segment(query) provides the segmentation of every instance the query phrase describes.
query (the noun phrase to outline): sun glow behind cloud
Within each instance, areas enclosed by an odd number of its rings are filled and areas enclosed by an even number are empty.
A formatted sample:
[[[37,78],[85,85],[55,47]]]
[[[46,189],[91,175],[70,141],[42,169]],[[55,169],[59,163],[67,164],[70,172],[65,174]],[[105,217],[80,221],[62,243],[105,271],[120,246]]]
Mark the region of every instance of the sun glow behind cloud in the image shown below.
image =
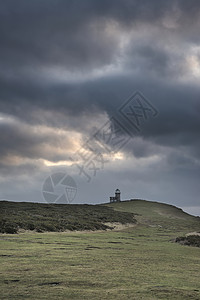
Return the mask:
[[[67,161],[66,159],[66,161],[62,161],[54,162],[46,160],[43,160],[44,165],[48,167],[54,166],[52,167],[63,166],[72,166],[73,163],[71,161]]]
[[[193,55],[192,55],[187,58],[188,64],[192,74],[193,75],[198,78],[200,78],[200,60],[197,56]]]

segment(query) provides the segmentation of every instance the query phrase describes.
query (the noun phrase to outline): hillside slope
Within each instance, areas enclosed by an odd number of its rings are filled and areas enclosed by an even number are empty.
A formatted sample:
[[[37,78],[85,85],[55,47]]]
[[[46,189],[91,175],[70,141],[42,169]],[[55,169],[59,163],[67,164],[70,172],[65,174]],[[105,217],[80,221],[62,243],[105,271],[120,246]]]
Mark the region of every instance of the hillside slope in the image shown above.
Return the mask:
[[[70,231],[79,230],[79,231],[86,230],[99,230],[112,229],[112,223],[111,226],[104,224],[110,222],[119,222],[123,224],[136,222],[133,213],[122,212],[114,210],[112,207],[107,207],[98,205],[58,204],[48,204],[24,202],[20,202],[0,201],[0,233],[16,233],[22,229],[25,230],[34,230],[38,232],[50,231],[54,232],[59,231],[72,230]]]
[[[0,233],[16,233],[22,229],[25,230],[34,230],[40,232],[49,231],[82,230],[102,230],[112,228],[112,223],[117,222],[124,224],[129,223],[136,223],[144,226],[161,228],[175,232],[183,232],[200,231],[200,218],[192,216],[182,211],[181,209],[171,205],[143,200],[136,199],[134,200],[124,201],[116,203],[111,203],[98,205],[54,204],[47,204],[23,202],[0,201]]]
[[[165,228],[169,230],[185,230],[187,231],[192,230],[196,230],[200,231],[200,217],[195,217],[184,212],[183,210],[172,205],[156,202],[137,199],[132,199],[132,200],[115,203],[104,204],[108,207],[113,207],[116,211],[127,212],[134,212],[136,218],[139,224],[145,225]]]
[[[174,242],[176,238],[187,232],[197,230],[200,226],[199,219],[184,213],[179,208],[160,203],[138,200],[102,205],[50,205],[30,203],[0,203],[0,210],[4,206],[4,215],[13,223],[20,215],[35,222],[44,220],[44,226],[49,219],[59,221],[63,216],[63,221],[68,219],[79,224],[82,220],[85,225],[93,224],[92,219],[99,224],[104,220],[113,220],[120,217],[122,222],[127,221],[132,214],[126,212],[137,212],[138,225],[119,231],[99,231],[82,233],[78,232],[45,232],[41,234],[34,231],[17,235],[5,234],[0,234],[0,258],[1,270],[0,274],[1,292],[0,299],[12,299],[16,300],[27,299],[33,300],[37,299],[84,300],[153,300],[157,299],[176,300],[200,299],[200,248],[186,246],[185,241],[181,240],[182,245]]]

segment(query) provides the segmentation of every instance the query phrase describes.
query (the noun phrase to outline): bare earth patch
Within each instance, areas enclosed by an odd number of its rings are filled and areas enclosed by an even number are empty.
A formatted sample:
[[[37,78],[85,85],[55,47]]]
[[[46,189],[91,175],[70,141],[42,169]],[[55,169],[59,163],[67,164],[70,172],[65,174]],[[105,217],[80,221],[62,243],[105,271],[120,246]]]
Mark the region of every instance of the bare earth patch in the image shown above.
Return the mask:
[[[200,232],[191,232],[187,234],[186,235],[186,236],[195,235],[200,236]]]
[[[108,222],[104,223],[104,224],[110,227],[113,227],[112,231],[119,231],[129,228],[135,227],[136,225],[137,224],[129,223],[124,224],[117,222]],[[109,231],[110,231],[110,229],[106,230]]]
[[[136,226],[136,224],[130,223],[123,224],[119,222],[104,222],[106,223],[102,223],[105,225],[113,228],[114,229],[98,230],[87,230],[77,231],[73,231],[67,230],[62,233],[91,233],[101,232],[116,231],[120,231],[124,230],[128,228],[131,228]]]

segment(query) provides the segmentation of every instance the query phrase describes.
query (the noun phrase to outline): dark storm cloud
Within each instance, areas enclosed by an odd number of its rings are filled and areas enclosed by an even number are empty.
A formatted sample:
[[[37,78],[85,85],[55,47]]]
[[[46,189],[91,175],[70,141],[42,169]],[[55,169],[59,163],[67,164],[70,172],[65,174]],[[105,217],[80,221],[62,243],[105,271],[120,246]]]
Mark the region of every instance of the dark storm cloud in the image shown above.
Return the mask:
[[[159,76],[169,80],[173,77],[181,76],[187,72],[186,68],[184,65],[184,61],[185,59],[183,53],[174,53],[169,49],[167,50],[154,39],[154,44],[149,43],[147,45],[146,42],[142,41],[135,45],[135,44],[129,46],[126,53],[127,55],[127,59],[125,65],[127,69],[132,69],[137,71],[141,73],[145,73],[145,77],[148,76]]]
[[[156,33],[150,34],[148,45],[143,38],[143,30],[137,41],[132,40],[133,44],[125,54],[125,68],[139,69],[143,74],[151,70],[159,76],[168,76],[175,75],[181,70],[181,58],[176,54],[165,49],[165,37],[173,36],[179,42],[180,30],[185,33],[184,39],[187,39],[186,26],[188,32],[192,31],[197,33],[199,28],[198,18],[199,14],[199,1],[146,1],[38,1],[31,2],[23,1],[8,1],[0,6],[1,16],[0,20],[1,68],[0,80],[1,92],[1,109],[16,113],[20,111],[19,105],[26,108],[29,102],[32,106],[39,106],[52,109],[70,109],[75,110],[79,107],[78,111],[83,110],[96,100],[98,106],[99,101],[93,87],[89,90],[78,85],[57,85],[46,77],[50,67],[62,67],[69,71],[85,73],[90,70],[114,63],[120,55],[119,42],[120,31],[127,32],[134,28],[139,33],[141,27],[145,29],[153,27],[161,27]],[[178,9],[177,28],[173,29],[165,28],[163,18],[177,16]],[[115,35],[108,30],[109,25],[116,27],[118,31]],[[161,39],[160,46],[157,42]],[[189,38],[192,35],[188,33]],[[180,61],[178,65],[176,60]],[[93,82],[87,84],[93,85]]]
[[[106,34],[103,23],[99,25],[94,23],[98,21],[98,11],[95,12],[94,3],[86,1],[84,3],[80,1],[35,1],[31,3],[27,3],[27,1],[20,1],[17,3],[14,1],[9,1],[1,10],[1,56],[4,61],[9,59],[8,65],[11,67],[15,66],[20,67],[20,64],[27,64],[29,68],[37,66],[38,64],[47,65],[65,65],[71,70],[85,66],[101,65],[110,61],[113,57],[113,49],[115,49],[115,40],[112,41],[112,36]]]
[[[20,68],[22,64],[26,68],[34,68],[39,65],[63,65],[72,70],[98,67],[113,61],[118,50],[117,38],[110,34],[106,27],[111,21],[115,21],[120,26],[128,31],[132,28],[138,29],[142,23],[148,26],[162,26],[161,30],[166,27],[163,24],[163,18],[166,17],[176,16],[176,10],[178,10],[177,22],[179,27],[178,32],[183,27],[190,30],[197,21],[195,28],[199,28],[199,24],[198,19],[200,6],[199,1],[165,1],[159,0],[149,1],[145,0],[141,1],[130,1],[126,0],[110,1],[61,1],[39,1],[29,2],[21,0],[17,2],[13,0],[5,3],[1,3],[0,14],[1,60],[2,66],[12,68]]]
[[[163,148],[159,149],[158,146],[175,149],[180,149],[179,155],[184,156],[184,152],[191,157],[193,157],[199,160],[200,158],[200,146],[199,137],[200,129],[199,106],[200,90],[189,85],[185,86],[177,84],[176,86],[172,86],[160,84],[160,86],[145,86],[145,91],[144,93],[151,102],[160,111],[156,119],[152,118],[142,124],[140,135],[146,142],[150,142],[150,144],[140,143],[139,144],[133,142],[128,148],[130,149],[132,144],[132,152],[138,157],[153,155],[152,152],[159,153],[165,152]],[[154,92],[150,91],[152,87],[156,90]]]

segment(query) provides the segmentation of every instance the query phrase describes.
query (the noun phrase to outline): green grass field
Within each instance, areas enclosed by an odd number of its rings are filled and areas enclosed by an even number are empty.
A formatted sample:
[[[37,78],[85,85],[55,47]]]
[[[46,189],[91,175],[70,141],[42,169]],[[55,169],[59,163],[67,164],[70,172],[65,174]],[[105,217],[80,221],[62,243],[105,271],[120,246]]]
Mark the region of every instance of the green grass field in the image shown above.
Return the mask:
[[[173,242],[176,237],[194,231],[200,231],[200,219],[191,216],[174,207],[158,203],[139,200],[120,203],[108,204],[118,211],[137,213],[138,224],[134,227],[120,231],[82,232],[47,232],[43,233],[31,232],[16,234],[0,234],[0,241],[1,245],[0,256],[1,261],[0,278],[0,299],[89,299],[93,300],[98,299],[128,299],[200,299],[200,248],[185,246]]]

